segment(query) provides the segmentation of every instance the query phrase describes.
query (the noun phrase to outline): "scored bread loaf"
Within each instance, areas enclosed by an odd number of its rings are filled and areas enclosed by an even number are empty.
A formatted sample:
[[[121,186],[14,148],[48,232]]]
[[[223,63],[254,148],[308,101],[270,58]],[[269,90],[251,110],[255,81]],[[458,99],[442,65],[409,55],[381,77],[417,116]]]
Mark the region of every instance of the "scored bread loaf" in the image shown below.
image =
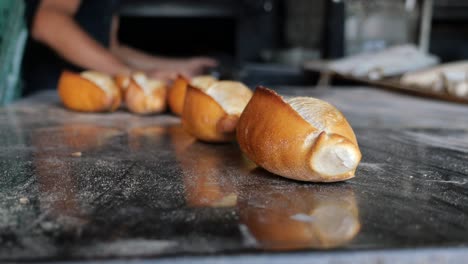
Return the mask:
[[[200,89],[204,90],[206,89],[217,81],[217,79],[211,76],[206,75],[194,77],[191,81],[187,80],[184,76],[179,75],[171,87],[168,92],[168,102],[170,110],[176,115],[181,116],[182,114],[185,97],[186,91],[189,84]]]
[[[58,84],[58,90],[59,96],[64,106],[74,111],[89,112],[108,112],[114,111],[121,105],[121,95],[119,89],[109,75],[94,71],[85,71],[81,73],[76,73],[68,71],[64,71],[61,75]]]
[[[273,91],[263,87],[258,87],[249,103],[240,118],[237,127],[237,139],[242,151],[256,164],[273,173],[289,178],[303,181],[326,182],[342,181],[353,177],[361,156],[357,141],[353,131],[346,119],[337,109],[325,101],[308,97],[301,97],[283,98]]]
[[[215,83],[206,89],[202,89],[189,85],[186,93],[182,116],[182,123],[184,128],[192,135],[200,140],[210,142],[223,142],[230,141],[235,139],[235,129],[240,115],[252,96],[252,91],[240,82],[228,81],[220,81]]]
[[[444,64],[415,72],[411,72],[404,74],[401,78],[401,83],[405,85],[410,85],[438,92],[445,92],[449,83],[457,82],[466,80],[466,75],[468,71],[468,61],[460,61]]]
[[[129,76],[118,76],[114,79],[119,86],[127,107],[131,112],[139,114],[150,114],[163,112],[166,108],[166,99],[167,91],[166,84],[162,81],[149,78],[143,72],[137,72]]]

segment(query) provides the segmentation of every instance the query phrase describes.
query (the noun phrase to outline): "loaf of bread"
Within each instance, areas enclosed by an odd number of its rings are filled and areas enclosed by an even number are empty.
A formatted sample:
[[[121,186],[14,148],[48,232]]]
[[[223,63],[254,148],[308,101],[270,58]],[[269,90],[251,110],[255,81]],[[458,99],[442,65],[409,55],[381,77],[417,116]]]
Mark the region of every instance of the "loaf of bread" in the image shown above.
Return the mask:
[[[184,76],[179,75],[177,79],[174,82],[168,93],[168,103],[171,111],[176,115],[181,116],[182,114],[185,97],[186,91],[189,84],[200,89],[205,90],[217,81],[217,79],[211,76],[206,75],[194,77],[191,81],[187,80]]]
[[[61,75],[58,84],[58,90],[59,96],[64,106],[71,110],[85,112],[108,112],[115,111],[120,105],[122,100],[120,90],[115,84],[111,76],[95,71],[85,71],[81,73],[75,73],[68,71],[64,71]]]
[[[114,80],[121,93],[122,98],[124,98],[125,94],[125,92],[129,86],[130,85],[131,77],[132,76],[127,75],[116,75],[114,78]]]
[[[459,97],[468,97],[468,61],[460,61],[451,63],[444,64],[421,71],[409,73],[402,76],[401,83],[405,85],[409,85],[418,87],[422,89],[426,89],[437,92],[444,93]]]
[[[387,49],[375,52],[367,52],[351,56],[333,61],[328,64],[329,69],[335,72],[345,75],[349,75],[360,78],[368,78],[372,80],[377,80],[385,77],[396,76],[408,72],[423,69],[435,65],[439,62],[439,59],[435,56],[421,52],[417,47],[411,44],[406,44],[387,48]]]
[[[189,85],[186,93],[182,116],[182,122],[183,126],[191,135],[200,140],[210,142],[223,142],[230,141],[235,139],[235,129],[240,115],[252,96],[252,91],[240,82],[228,81],[220,81],[215,83],[206,89],[202,89]]]
[[[131,112],[139,114],[151,114],[163,112],[166,108],[166,103],[167,89],[166,84],[162,81],[149,78],[142,72],[138,72],[128,76],[117,76],[115,79],[116,83],[120,86],[121,93],[123,96],[126,106]]]
[[[273,173],[296,180],[319,182],[334,182],[349,179],[353,177],[361,156],[357,141],[353,131],[346,119],[337,109],[325,101],[308,97],[299,97],[283,98],[273,91],[263,87],[258,87],[252,98],[239,119],[237,127],[237,139],[242,151],[256,164]]]

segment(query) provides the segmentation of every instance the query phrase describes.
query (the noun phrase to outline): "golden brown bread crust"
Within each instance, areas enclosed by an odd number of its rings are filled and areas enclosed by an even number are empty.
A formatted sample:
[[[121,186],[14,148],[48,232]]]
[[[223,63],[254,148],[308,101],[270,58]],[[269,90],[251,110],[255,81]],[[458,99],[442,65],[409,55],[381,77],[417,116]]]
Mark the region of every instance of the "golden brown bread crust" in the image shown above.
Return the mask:
[[[119,88],[121,93],[122,98],[124,98],[126,89],[127,89],[130,83],[130,81],[131,77],[126,75],[119,75],[115,76],[114,80],[116,84]]]
[[[185,97],[187,86],[189,82],[188,80],[183,77],[184,76],[179,75],[171,87],[168,92],[168,104],[172,112],[180,117],[182,114]]]
[[[179,116],[182,115],[184,103],[187,87],[189,84],[193,86],[202,90],[207,90],[210,86],[218,81],[217,79],[213,77],[208,75],[204,75],[195,77],[190,81],[181,75],[179,75],[173,84],[171,88],[168,93],[168,103],[170,108],[173,113]]]
[[[227,117],[229,116],[217,102],[211,97],[199,89],[188,85],[183,109],[182,120],[183,127],[192,135],[198,139],[209,142],[225,142],[234,140],[235,136],[235,130],[223,130],[224,127],[230,128],[233,126],[218,124],[222,120],[229,120],[237,117]]]
[[[303,181],[326,182],[342,181],[354,177],[354,173],[361,156],[354,133],[346,120],[338,110],[327,113],[326,118],[340,121],[335,123],[329,123],[325,131],[319,130],[308,122],[300,115],[275,92],[263,87],[258,87],[249,103],[241,116],[237,125],[237,139],[242,150],[247,156],[258,165],[273,173],[289,178]],[[316,117],[320,119],[325,117]],[[343,160],[339,159],[344,156]]]
[[[218,82],[218,80],[212,76],[208,75],[202,75],[194,77],[190,81],[190,85],[191,85],[204,91],[205,91],[210,87],[216,83]]]
[[[127,107],[131,112],[139,114],[148,114],[159,113],[165,111],[166,107],[166,97],[167,93],[165,87],[158,88],[153,90],[151,94],[146,94],[142,87],[131,77],[130,82],[127,88],[125,94],[125,102]]]
[[[239,116],[235,115],[229,115],[229,114],[222,117],[217,124],[216,130],[221,133],[229,132],[230,133],[235,131],[236,130],[236,126],[238,122],[239,118]]]
[[[83,77],[79,74],[68,71],[64,71],[61,75],[58,85],[58,90],[59,96],[64,106],[74,111],[87,112],[111,112],[116,110],[121,105],[121,97],[119,92],[108,94],[93,82]]]

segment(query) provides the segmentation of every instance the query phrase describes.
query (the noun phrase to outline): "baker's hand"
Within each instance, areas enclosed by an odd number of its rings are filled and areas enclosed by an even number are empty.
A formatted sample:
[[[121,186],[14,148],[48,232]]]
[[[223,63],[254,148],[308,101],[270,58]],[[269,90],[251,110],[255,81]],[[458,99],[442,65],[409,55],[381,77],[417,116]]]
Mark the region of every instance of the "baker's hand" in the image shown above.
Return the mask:
[[[176,71],[180,74],[184,75],[186,77],[191,78],[195,76],[204,74],[207,68],[214,67],[218,65],[217,61],[213,59],[205,57],[194,57],[194,58],[174,60],[166,64],[166,68]]]
[[[206,69],[209,68],[216,67],[219,63],[215,60],[210,58],[204,57],[194,57],[196,58],[191,58],[189,59],[185,68],[187,72],[192,74],[192,76],[199,75],[203,74]]]
[[[214,67],[218,65],[217,61],[213,59],[204,57],[194,57],[196,58],[185,59],[171,60],[165,63],[163,69],[158,68],[158,69],[148,71],[147,74],[151,78],[164,80],[167,81],[171,81],[177,77],[178,73],[188,79],[205,73],[206,68]]]
[[[179,72],[172,70],[154,70],[152,71],[148,71],[147,73],[148,77],[166,82],[170,82],[176,79],[178,74],[180,74]]]

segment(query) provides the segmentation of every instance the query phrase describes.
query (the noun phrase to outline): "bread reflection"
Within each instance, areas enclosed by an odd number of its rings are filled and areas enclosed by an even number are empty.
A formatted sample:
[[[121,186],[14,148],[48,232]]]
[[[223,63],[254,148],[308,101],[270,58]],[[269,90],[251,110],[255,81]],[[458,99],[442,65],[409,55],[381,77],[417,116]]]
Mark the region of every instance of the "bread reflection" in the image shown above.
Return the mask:
[[[37,129],[33,131],[31,141],[35,149],[33,162],[38,183],[39,191],[38,197],[40,208],[47,213],[48,216],[60,221],[64,228],[76,228],[86,222],[84,215],[84,211],[80,205],[80,191],[77,185],[82,175],[76,175],[76,166],[78,166],[79,160],[71,155],[72,153],[83,152],[94,151],[105,145],[113,137],[121,134],[119,130],[113,128],[103,127],[85,124],[65,124],[63,125]]]
[[[181,157],[188,147],[193,144],[196,140],[196,139],[185,131],[181,125],[175,125],[168,127],[168,132],[171,142],[172,148],[173,148],[176,155],[177,159],[181,158]]]
[[[311,248],[331,248],[341,246],[352,240],[359,231],[360,225],[357,204],[354,193],[350,186],[345,184],[321,185],[304,184],[276,178],[262,169],[253,169],[252,163],[243,157],[236,144],[220,145],[207,145],[199,142],[189,135],[179,126],[168,127],[169,133],[176,157],[181,166],[184,182],[186,203],[191,207],[230,207],[239,214],[240,223],[246,226],[257,242],[259,247],[271,250],[287,250]]]
[[[57,126],[37,129],[34,134],[33,137],[34,144],[43,150],[56,148],[60,148],[64,146],[68,147],[72,151],[83,151],[102,146],[107,143],[108,140],[122,133],[118,129],[87,124],[77,124],[65,124],[61,126]]]
[[[320,248],[320,249],[337,247],[344,244],[354,238],[360,228],[357,203],[353,191],[345,186],[316,186],[292,184],[288,186],[279,186],[271,184],[255,184],[253,185],[244,185],[248,188],[242,190],[244,194],[239,200],[239,212],[241,222],[247,226],[249,231],[257,241],[262,248],[273,250],[286,250],[310,248]]]
[[[155,143],[159,143],[163,140],[166,133],[167,128],[162,126],[149,126],[145,127],[136,127],[129,130],[128,134],[129,146],[132,151],[138,151],[145,147],[149,147],[156,148]]]
[[[185,194],[187,204],[192,207],[234,207],[237,203],[237,195],[235,191],[232,172],[229,168],[239,161],[241,153],[236,148],[231,145],[218,145],[208,146],[195,140],[195,138],[186,133],[181,126],[173,126],[168,129],[177,160],[180,164],[184,180]]]

